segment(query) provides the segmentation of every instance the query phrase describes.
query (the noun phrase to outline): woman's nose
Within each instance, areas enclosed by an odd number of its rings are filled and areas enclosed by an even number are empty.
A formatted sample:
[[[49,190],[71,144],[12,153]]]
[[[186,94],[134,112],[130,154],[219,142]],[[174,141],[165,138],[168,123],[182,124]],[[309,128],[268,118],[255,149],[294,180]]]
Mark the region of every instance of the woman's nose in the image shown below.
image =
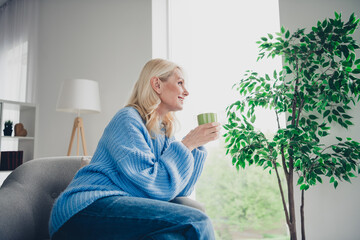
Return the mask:
[[[185,87],[184,90],[183,94],[184,96],[188,96],[189,94],[189,93]]]

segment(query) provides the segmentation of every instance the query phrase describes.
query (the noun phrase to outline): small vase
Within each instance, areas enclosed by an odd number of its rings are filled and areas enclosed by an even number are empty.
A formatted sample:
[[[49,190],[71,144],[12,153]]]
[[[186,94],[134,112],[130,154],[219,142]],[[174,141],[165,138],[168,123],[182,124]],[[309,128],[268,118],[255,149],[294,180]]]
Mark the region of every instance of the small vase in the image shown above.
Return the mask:
[[[5,128],[3,131],[5,137],[6,136],[11,136],[12,135],[12,131],[14,130]]]

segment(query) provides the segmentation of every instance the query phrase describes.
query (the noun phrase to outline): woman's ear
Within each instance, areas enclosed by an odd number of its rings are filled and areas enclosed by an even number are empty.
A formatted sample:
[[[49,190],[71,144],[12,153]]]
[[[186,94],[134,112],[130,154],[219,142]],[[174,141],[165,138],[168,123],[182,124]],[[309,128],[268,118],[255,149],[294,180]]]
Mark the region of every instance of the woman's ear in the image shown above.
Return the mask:
[[[155,77],[153,77],[150,79],[150,83],[154,91],[159,94],[161,93],[161,80],[157,77],[153,76]]]

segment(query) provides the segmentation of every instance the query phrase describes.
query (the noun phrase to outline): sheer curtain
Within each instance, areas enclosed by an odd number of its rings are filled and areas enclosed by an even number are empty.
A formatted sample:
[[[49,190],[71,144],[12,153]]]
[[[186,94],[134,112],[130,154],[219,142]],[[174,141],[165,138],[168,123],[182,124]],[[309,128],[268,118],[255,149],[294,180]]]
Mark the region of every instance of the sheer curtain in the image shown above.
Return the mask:
[[[35,77],[36,62],[35,62],[37,50],[36,51],[37,41],[37,20],[38,0],[9,0],[0,7],[0,99],[32,103],[35,102],[35,88],[36,81]],[[1,130],[5,121],[10,120],[15,123],[19,122],[19,107],[15,105],[8,105],[2,109]],[[10,138],[1,142],[1,149],[10,150],[18,150],[18,141],[14,138]]]
[[[0,99],[27,102],[35,102],[35,66],[37,39],[37,20],[38,0],[9,0],[0,7]]]

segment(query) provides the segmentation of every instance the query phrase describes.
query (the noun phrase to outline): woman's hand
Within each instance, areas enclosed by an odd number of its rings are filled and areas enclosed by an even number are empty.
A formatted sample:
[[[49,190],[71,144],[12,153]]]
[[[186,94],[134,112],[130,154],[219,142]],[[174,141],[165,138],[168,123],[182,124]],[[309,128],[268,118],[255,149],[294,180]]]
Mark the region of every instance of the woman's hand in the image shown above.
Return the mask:
[[[216,122],[212,122],[214,123],[209,123],[201,125],[190,131],[185,137],[182,141],[182,142],[190,151],[211,141],[215,140],[219,138],[220,130],[220,123]]]

